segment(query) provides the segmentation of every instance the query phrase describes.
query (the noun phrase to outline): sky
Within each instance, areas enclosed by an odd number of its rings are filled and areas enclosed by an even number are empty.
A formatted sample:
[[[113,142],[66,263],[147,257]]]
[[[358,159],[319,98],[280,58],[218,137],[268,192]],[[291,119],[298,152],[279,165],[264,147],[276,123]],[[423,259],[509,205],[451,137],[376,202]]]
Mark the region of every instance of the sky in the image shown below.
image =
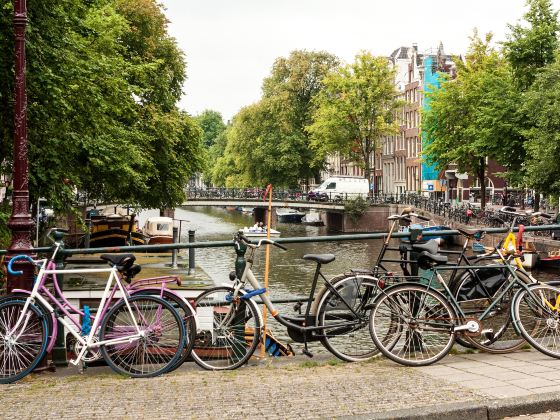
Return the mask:
[[[191,114],[196,115],[207,109],[219,111],[227,122],[243,107],[260,100],[262,80],[269,75],[275,58],[288,56],[292,50],[324,50],[337,56],[345,62],[352,62],[355,55],[362,50],[367,50],[376,55],[388,56],[396,48],[417,43],[420,52],[437,47],[441,41],[447,53],[460,55],[466,52],[474,27],[481,33],[493,32],[495,41],[506,40],[507,24],[517,23],[526,11],[525,0],[450,0],[446,1],[418,0],[160,0],[170,21],[168,31],[175,38],[186,57],[188,78],[183,88],[184,94],[179,106]],[[560,0],[553,0],[554,9],[560,9]]]

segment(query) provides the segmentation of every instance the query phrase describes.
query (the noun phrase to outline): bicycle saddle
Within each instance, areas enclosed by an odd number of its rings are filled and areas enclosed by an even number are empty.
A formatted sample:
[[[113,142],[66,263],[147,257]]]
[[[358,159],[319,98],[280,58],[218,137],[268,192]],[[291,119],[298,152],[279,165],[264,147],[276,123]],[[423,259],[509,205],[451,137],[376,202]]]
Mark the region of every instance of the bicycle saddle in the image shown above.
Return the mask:
[[[437,254],[437,253],[439,249],[439,241],[435,239],[432,239],[423,244],[413,244],[412,247],[415,250],[425,251],[431,254]]]
[[[440,265],[447,264],[448,260],[447,256],[440,255],[436,254],[431,254],[424,250],[417,258],[418,266],[424,270],[428,270],[435,266]]]
[[[484,236],[484,230],[474,230],[461,228],[457,228],[458,231],[464,236],[470,238],[477,236],[475,237],[480,237],[480,238]]]
[[[326,264],[331,262],[335,260],[335,255],[331,254],[307,254],[303,256],[303,259],[308,260],[314,261],[321,264]]]
[[[100,255],[101,259],[108,262],[111,266],[118,266],[118,270],[122,272],[130,268],[134,264],[135,260],[135,255],[128,253],[130,254],[104,254]]]

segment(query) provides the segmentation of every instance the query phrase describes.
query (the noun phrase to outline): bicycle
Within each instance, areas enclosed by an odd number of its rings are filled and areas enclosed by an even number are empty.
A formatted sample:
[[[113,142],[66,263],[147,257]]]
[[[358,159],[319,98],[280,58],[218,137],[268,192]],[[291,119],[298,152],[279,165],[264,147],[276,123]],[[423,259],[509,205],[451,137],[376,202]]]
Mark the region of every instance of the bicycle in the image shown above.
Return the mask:
[[[521,280],[510,263],[511,258],[517,258],[518,254],[508,250],[507,259],[498,247],[496,252],[502,262],[502,265],[491,265],[486,267],[504,267],[510,274],[508,284],[480,315],[469,319],[439,273],[448,257],[421,252],[418,262],[421,267],[433,273],[427,284],[415,283],[408,283],[397,285],[381,290],[373,301],[369,321],[370,333],[375,344],[382,353],[395,362],[409,366],[423,366],[437,362],[449,352],[455,340],[455,336],[458,332],[475,347],[479,347],[479,342],[473,338],[479,336],[483,331],[483,322],[500,304],[503,298],[515,287],[519,288],[511,301],[511,319],[516,332],[521,334],[532,346],[544,353],[560,358],[560,349],[551,350],[545,346],[551,344],[550,338],[543,343],[542,333],[557,334],[556,328],[560,325],[560,289],[552,286],[540,283],[528,284]],[[436,282],[441,286],[442,293],[431,285]],[[463,266],[463,268],[472,269],[477,266]],[[541,328],[544,316],[544,326],[551,331]],[[527,307],[522,310],[522,303]]]
[[[196,329],[196,314],[190,302],[167,286],[171,284],[182,285],[179,276],[161,276],[134,280],[135,276],[141,272],[141,266],[135,263],[135,258],[133,254],[113,254],[114,258],[120,257],[126,260],[126,267],[116,273],[129,295],[151,295],[159,297],[169,302],[181,314],[185,329],[185,341],[181,357],[169,371],[174,370],[183,364],[189,357],[195,343]],[[50,278],[55,296],[59,297],[59,302],[65,307],[83,318],[85,312],[72,306],[64,297],[56,274],[51,274]],[[53,243],[52,253],[56,255],[63,244],[62,239],[65,230],[52,227],[45,237]],[[68,351],[78,354],[81,344],[70,335],[70,340],[67,340],[66,346]],[[30,291],[18,291],[0,299],[0,303],[7,301],[15,297],[25,299],[30,295]],[[100,351],[90,352],[86,364],[92,364],[102,358]],[[51,352],[56,340],[56,334],[50,336],[46,354]],[[55,322],[54,316],[47,318],[48,330],[52,333]],[[114,286],[107,300],[111,301],[116,297],[117,288]],[[53,238],[51,234],[61,232],[58,240]],[[37,306],[42,306],[39,302],[35,302]],[[40,307],[47,314],[46,308]],[[91,322],[95,318],[90,315]]]
[[[253,244],[240,232],[235,235],[234,240],[236,247],[246,246],[250,250],[250,254],[246,259],[246,265],[241,278],[232,275],[233,286],[219,286],[203,292],[196,300],[195,304],[199,321],[197,344],[193,350],[192,355],[202,360],[206,369],[213,370],[235,369],[247,362],[257,347],[262,335],[262,317],[254,297],[258,296],[276,320],[288,329],[288,334],[294,341],[304,343],[303,353],[312,357],[307,344],[312,341],[321,341],[329,351],[345,361],[357,360],[347,356],[348,353],[336,351],[335,346],[329,346],[333,337],[343,336],[347,338],[347,349],[363,348],[362,340],[366,339],[368,343],[367,350],[369,358],[378,353],[377,349],[372,349],[369,334],[352,337],[351,332],[367,330],[367,319],[363,315],[368,312],[355,304],[360,304],[361,300],[353,300],[351,296],[341,293],[335,286],[331,285],[321,272],[321,265],[331,263],[336,257],[331,254],[312,254],[304,255],[303,259],[316,262],[317,266],[306,303],[305,314],[300,316],[284,316],[279,313],[252,272],[252,268],[255,252],[263,244],[270,244],[285,250],[285,247],[269,239],[261,239],[257,244]],[[330,299],[324,297],[314,313],[311,308],[319,277],[323,280],[331,295]],[[204,345],[199,338],[205,336]],[[364,359],[366,355],[360,354],[360,360]],[[253,289],[245,289],[247,285]]]
[[[12,267],[17,260],[25,260],[39,269],[31,291],[15,289],[14,294],[0,304],[0,383],[10,383],[21,379],[33,370],[48,351],[52,350],[57,332],[58,320],[76,340],[77,357],[69,362],[74,365],[98,359],[99,353],[110,367],[117,372],[133,377],[150,377],[162,374],[174,367],[181,356],[185,340],[185,329],[182,319],[170,303],[158,297],[144,294],[131,296],[123,285],[118,273],[124,273],[132,268],[134,260],[130,254],[120,255],[103,254],[100,258],[110,263],[110,268],[88,269],[56,269],[54,260],[58,251],[56,246],[50,258],[39,260],[23,255],[14,256],[7,265],[8,272],[13,275],[21,275],[22,271],[14,271]],[[89,310],[80,311],[69,303],[56,284],[54,294],[44,285],[49,277],[65,273],[108,273],[108,277],[98,310],[92,325]],[[111,307],[112,299],[118,291],[123,296]]]

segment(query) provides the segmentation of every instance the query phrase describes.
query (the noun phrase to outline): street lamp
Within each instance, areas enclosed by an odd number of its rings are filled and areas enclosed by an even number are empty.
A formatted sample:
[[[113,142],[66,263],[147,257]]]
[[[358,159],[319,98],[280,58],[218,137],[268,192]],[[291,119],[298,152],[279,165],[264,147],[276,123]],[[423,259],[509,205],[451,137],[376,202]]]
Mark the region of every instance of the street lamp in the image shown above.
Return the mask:
[[[8,257],[27,252],[32,247],[31,240],[31,231],[34,224],[29,211],[28,167],[27,152],[27,104],[25,72],[26,68],[25,37],[27,19],[26,0],[14,0],[14,13],[13,22],[15,38],[15,77],[14,100],[14,127],[13,150],[13,178],[12,211],[8,226],[12,234],[12,241],[8,250]],[[20,277],[8,276],[8,292],[15,288],[29,288],[32,283],[32,271],[28,264],[24,269],[24,276]]]

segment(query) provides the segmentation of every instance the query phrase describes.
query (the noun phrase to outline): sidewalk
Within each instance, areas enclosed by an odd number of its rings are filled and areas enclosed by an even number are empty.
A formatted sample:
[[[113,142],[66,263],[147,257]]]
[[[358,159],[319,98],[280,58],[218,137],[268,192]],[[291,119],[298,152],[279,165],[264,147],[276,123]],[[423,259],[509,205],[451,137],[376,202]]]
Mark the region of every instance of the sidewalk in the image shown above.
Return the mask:
[[[363,363],[345,364],[323,353],[310,360],[304,357],[269,359],[259,362],[251,361],[249,365],[236,371],[216,372],[203,371],[190,362],[177,371],[162,377],[147,379],[131,379],[120,377],[107,368],[90,368],[82,375],[74,368],[61,369],[55,373],[34,374],[15,384],[3,386],[0,396],[3,418],[99,418],[191,418],[195,419],[250,418],[282,419],[301,418],[344,418],[367,419],[374,418],[485,419],[560,410],[560,377],[557,373],[560,362],[533,351],[506,355],[469,354],[451,355],[436,365],[420,368],[402,367],[382,358]]]

